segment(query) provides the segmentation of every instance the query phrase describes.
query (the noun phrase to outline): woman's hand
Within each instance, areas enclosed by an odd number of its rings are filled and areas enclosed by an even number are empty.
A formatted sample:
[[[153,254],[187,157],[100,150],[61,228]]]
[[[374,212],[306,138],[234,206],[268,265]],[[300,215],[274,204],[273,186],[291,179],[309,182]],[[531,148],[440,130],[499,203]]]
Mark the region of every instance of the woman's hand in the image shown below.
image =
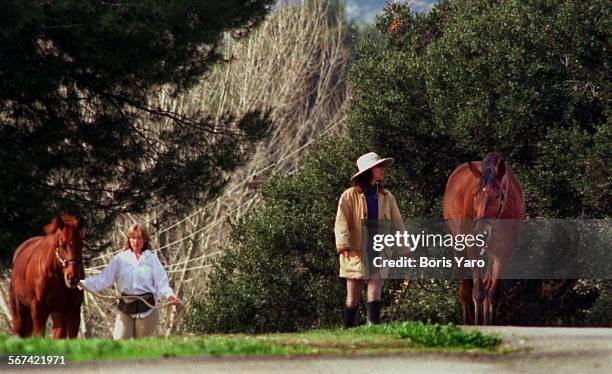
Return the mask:
[[[345,258],[349,258],[355,255],[349,250],[351,249],[347,249],[341,252],[340,251],[340,256],[344,257]]]
[[[179,305],[181,303],[179,298],[177,296],[173,294],[168,298],[171,304],[174,305]]]

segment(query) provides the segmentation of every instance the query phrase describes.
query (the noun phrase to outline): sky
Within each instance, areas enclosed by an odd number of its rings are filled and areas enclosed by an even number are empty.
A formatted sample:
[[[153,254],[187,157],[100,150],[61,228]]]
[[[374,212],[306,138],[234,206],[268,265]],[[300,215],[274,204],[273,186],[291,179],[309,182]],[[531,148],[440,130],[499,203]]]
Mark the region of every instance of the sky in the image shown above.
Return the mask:
[[[375,17],[389,0],[345,0],[345,10],[348,19],[360,21],[369,23],[373,23]],[[399,2],[408,4],[412,10],[419,12],[426,12],[430,10],[436,2],[436,0],[403,0]]]

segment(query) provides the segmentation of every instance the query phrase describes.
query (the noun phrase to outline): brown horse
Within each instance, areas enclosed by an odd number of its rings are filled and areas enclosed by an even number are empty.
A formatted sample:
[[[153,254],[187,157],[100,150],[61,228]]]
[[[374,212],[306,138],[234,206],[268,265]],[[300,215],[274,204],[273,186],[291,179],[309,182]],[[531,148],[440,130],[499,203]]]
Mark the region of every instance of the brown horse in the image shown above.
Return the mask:
[[[62,214],[51,221],[44,229],[46,236],[33,237],[21,244],[15,252],[12,264],[12,271],[9,289],[9,300],[13,321],[13,332],[21,337],[36,336],[44,336],[47,318],[51,315],[53,323],[53,337],[57,339],[62,338],[73,338],[77,336],[80,323],[80,309],[83,299],[83,292],[77,288],[79,280],[85,278],[82,263],[82,252],[84,232],[81,221],[73,216]]]
[[[475,267],[463,274],[459,273],[459,296],[462,306],[463,324],[494,324],[499,300],[499,280],[503,275],[503,271],[512,251],[512,241],[516,234],[519,220],[524,218],[525,206],[521,187],[517,179],[506,165],[504,159],[495,153],[488,153],[481,162],[467,162],[457,167],[448,179],[443,200],[444,217],[453,235],[470,233],[474,234],[481,233],[487,237],[486,254],[488,259],[484,272]],[[486,251],[470,246],[464,253],[470,259],[478,259]]]

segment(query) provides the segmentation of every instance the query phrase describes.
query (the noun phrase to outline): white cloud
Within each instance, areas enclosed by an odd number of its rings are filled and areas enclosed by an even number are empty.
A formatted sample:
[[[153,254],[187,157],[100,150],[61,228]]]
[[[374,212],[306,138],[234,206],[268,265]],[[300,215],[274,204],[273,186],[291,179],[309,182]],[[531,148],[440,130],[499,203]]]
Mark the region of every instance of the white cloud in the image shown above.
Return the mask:
[[[362,7],[354,2],[348,1],[345,4],[345,13],[348,19],[361,19]]]
[[[429,1],[421,0],[407,0],[406,3],[413,11],[422,12],[426,12],[430,11],[433,7],[434,6],[433,2]]]
[[[376,15],[380,14],[387,0],[345,0],[345,11],[347,18],[363,22],[373,23]],[[413,11],[420,12],[429,12],[433,7],[437,0],[404,0],[399,2],[408,4]]]

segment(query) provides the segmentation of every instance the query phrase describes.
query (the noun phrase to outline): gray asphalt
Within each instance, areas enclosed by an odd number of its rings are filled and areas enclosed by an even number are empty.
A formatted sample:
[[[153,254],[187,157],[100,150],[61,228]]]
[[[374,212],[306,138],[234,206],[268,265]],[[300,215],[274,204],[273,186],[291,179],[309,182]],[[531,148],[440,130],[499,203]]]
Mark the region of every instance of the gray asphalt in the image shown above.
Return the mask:
[[[209,357],[175,358],[147,361],[114,362],[110,363],[100,362],[73,364],[61,371],[96,373],[133,373],[140,370],[144,372],[207,373],[352,373],[502,373],[612,373],[612,328],[553,328],[497,327],[468,327],[499,334],[504,338],[504,347],[519,350],[512,353],[500,355],[492,355],[468,353],[409,353],[368,356],[325,356],[249,358],[213,358]]]

